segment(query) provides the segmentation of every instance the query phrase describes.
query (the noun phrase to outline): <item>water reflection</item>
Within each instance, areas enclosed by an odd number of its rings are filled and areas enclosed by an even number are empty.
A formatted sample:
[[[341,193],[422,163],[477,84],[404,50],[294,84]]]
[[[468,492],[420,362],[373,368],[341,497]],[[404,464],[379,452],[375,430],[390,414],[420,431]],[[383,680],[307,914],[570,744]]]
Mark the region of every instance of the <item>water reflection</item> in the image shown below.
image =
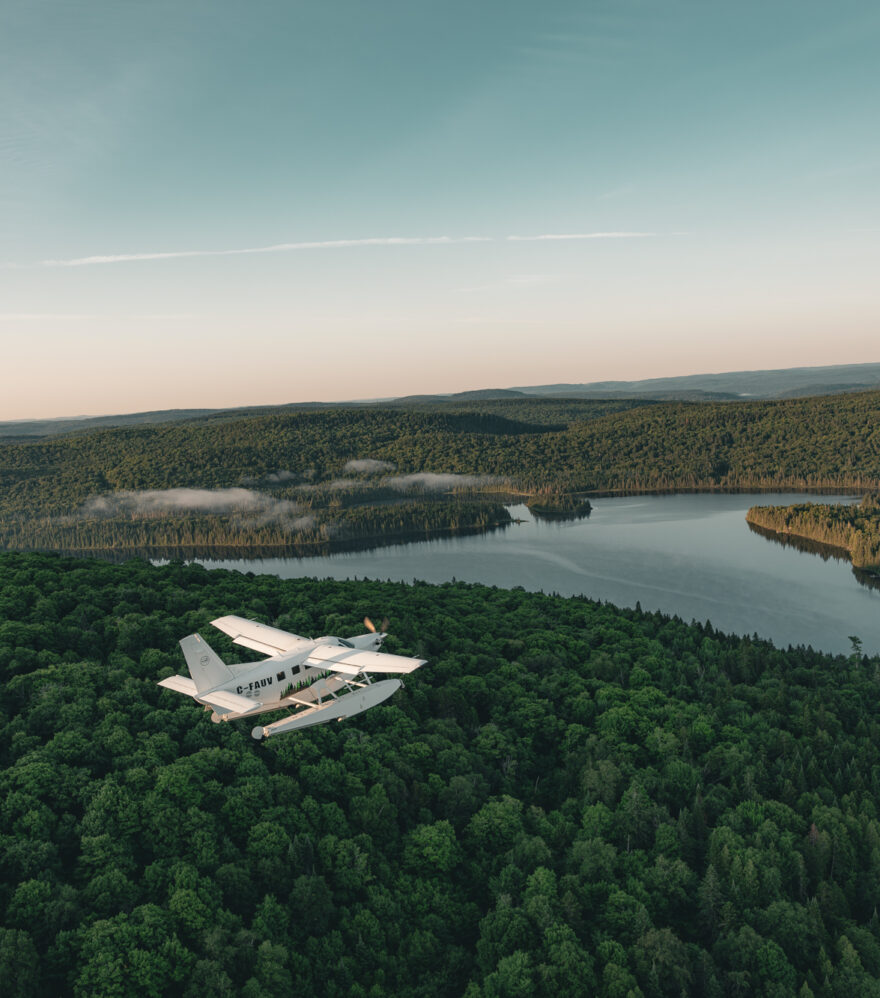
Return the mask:
[[[592,507],[588,500],[573,504],[571,509],[556,509],[546,508],[533,504],[528,506],[530,512],[535,519],[550,522],[576,521],[586,519],[591,515]]]
[[[175,545],[75,549],[34,547],[33,549],[50,551],[67,557],[96,558],[114,563],[121,563],[136,558],[162,563],[182,561],[249,563],[263,560],[318,559],[350,553],[362,553],[386,547],[396,547],[422,542],[491,533],[509,528],[514,520],[503,523],[446,529],[400,532],[381,536],[371,535],[365,538],[345,538],[293,543],[289,545]]]
[[[749,529],[754,533],[770,541],[783,547],[790,547],[802,552],[817,555],[825,561],[832,560],[847,563],[852,562],[846,549],[823,543],[812,539],[789,534],[783,534],[753,523],[748,522]],[[852,565],[852,573],[860,584],[871,589],[880,590],[880,576]]]

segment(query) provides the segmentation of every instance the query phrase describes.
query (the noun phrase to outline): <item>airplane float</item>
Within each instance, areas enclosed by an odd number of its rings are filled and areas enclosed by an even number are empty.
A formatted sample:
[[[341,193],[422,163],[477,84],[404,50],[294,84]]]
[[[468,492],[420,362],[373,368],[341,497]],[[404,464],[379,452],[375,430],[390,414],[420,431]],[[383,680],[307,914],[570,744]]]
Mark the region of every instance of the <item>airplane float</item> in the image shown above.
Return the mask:
[[[227,666],[199,634],[191,634],[180,641],[191,679],[177,675],[161,680],[158,685],[186,694],[212,711],[211,720],[217,724],[290,707],[292,715],[269,724],[252,728],[252,736],[257,739],[353,716],[385,701],[403,684],[400,679],[373,680],[372,675],[410,674],[426,661],[377,651],[386,637],[387,619],[379,632],[369,618],[364,618],[367,633],[346,639],[333,636],[307,638],[237,616],[224,616],[210,622],[236,643],[269,656],[258,662]]]

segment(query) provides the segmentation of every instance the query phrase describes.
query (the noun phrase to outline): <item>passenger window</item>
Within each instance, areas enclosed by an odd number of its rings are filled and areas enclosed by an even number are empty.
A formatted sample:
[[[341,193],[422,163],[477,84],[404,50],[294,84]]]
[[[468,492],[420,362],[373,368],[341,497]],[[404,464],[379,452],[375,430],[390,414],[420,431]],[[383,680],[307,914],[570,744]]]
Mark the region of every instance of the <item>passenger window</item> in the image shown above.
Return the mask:
[[[282,671],[278,673],[276,677],[279,682],[284,680],[286,677],[286,675],[284,671]]]

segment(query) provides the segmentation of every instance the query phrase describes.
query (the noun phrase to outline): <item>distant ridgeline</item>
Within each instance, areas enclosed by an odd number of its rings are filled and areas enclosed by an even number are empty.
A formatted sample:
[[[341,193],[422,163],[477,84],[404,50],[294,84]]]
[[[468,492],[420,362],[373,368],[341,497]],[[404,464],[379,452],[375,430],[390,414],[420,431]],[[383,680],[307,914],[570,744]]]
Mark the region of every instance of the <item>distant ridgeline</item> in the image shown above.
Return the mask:
[[[226,414],[177,422],[97,430],[0,445],[0,547],[87,550],[143,547],[307,550],[454,530],[482,529],[504,523],[503,501],[527,501],[538,515],[583,515],[586,492],[790,488],[880,490],[880,392],[768,402],[660,403],[644,400],[518,399],[305,410],[273,409],[242,415]]]
[[[880,697],[880,658],[788,649],[662,616],[594,602],[476,586],[292,580],[133,560],[121,565],[38,553],[0,553],[0,979],[4,996],[217,995],[403,996],[409,998],[529,996],[873,996],[880,990]],[[255,745],[245,725],[214,725],[197,705],[155,684],[184,666],[176,640],[229,612],[309,635],[356,633],[365,615],[392,617],[387,650],[429,659],[392,700],[353,720]],[[228,662],[251,655],[219,634],[215,646]]]
[[[753,507],[748,510],[746,518],[749,523],[784,536],[793,536],[845,550],[849,555],[854,567],[880,572],[880,494],[869,494],[857,505],[800,504],[788,506]]]

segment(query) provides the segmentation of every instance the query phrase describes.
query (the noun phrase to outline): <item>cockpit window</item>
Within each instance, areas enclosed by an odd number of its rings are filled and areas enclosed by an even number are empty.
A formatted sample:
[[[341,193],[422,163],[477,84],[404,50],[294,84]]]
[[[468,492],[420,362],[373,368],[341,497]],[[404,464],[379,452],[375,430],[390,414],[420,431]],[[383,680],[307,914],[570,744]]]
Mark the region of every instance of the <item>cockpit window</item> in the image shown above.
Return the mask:
[[[339,638],[338,640],[340,645],[344,647],[350,648],[354,648],[353,644],[347,640]]]

